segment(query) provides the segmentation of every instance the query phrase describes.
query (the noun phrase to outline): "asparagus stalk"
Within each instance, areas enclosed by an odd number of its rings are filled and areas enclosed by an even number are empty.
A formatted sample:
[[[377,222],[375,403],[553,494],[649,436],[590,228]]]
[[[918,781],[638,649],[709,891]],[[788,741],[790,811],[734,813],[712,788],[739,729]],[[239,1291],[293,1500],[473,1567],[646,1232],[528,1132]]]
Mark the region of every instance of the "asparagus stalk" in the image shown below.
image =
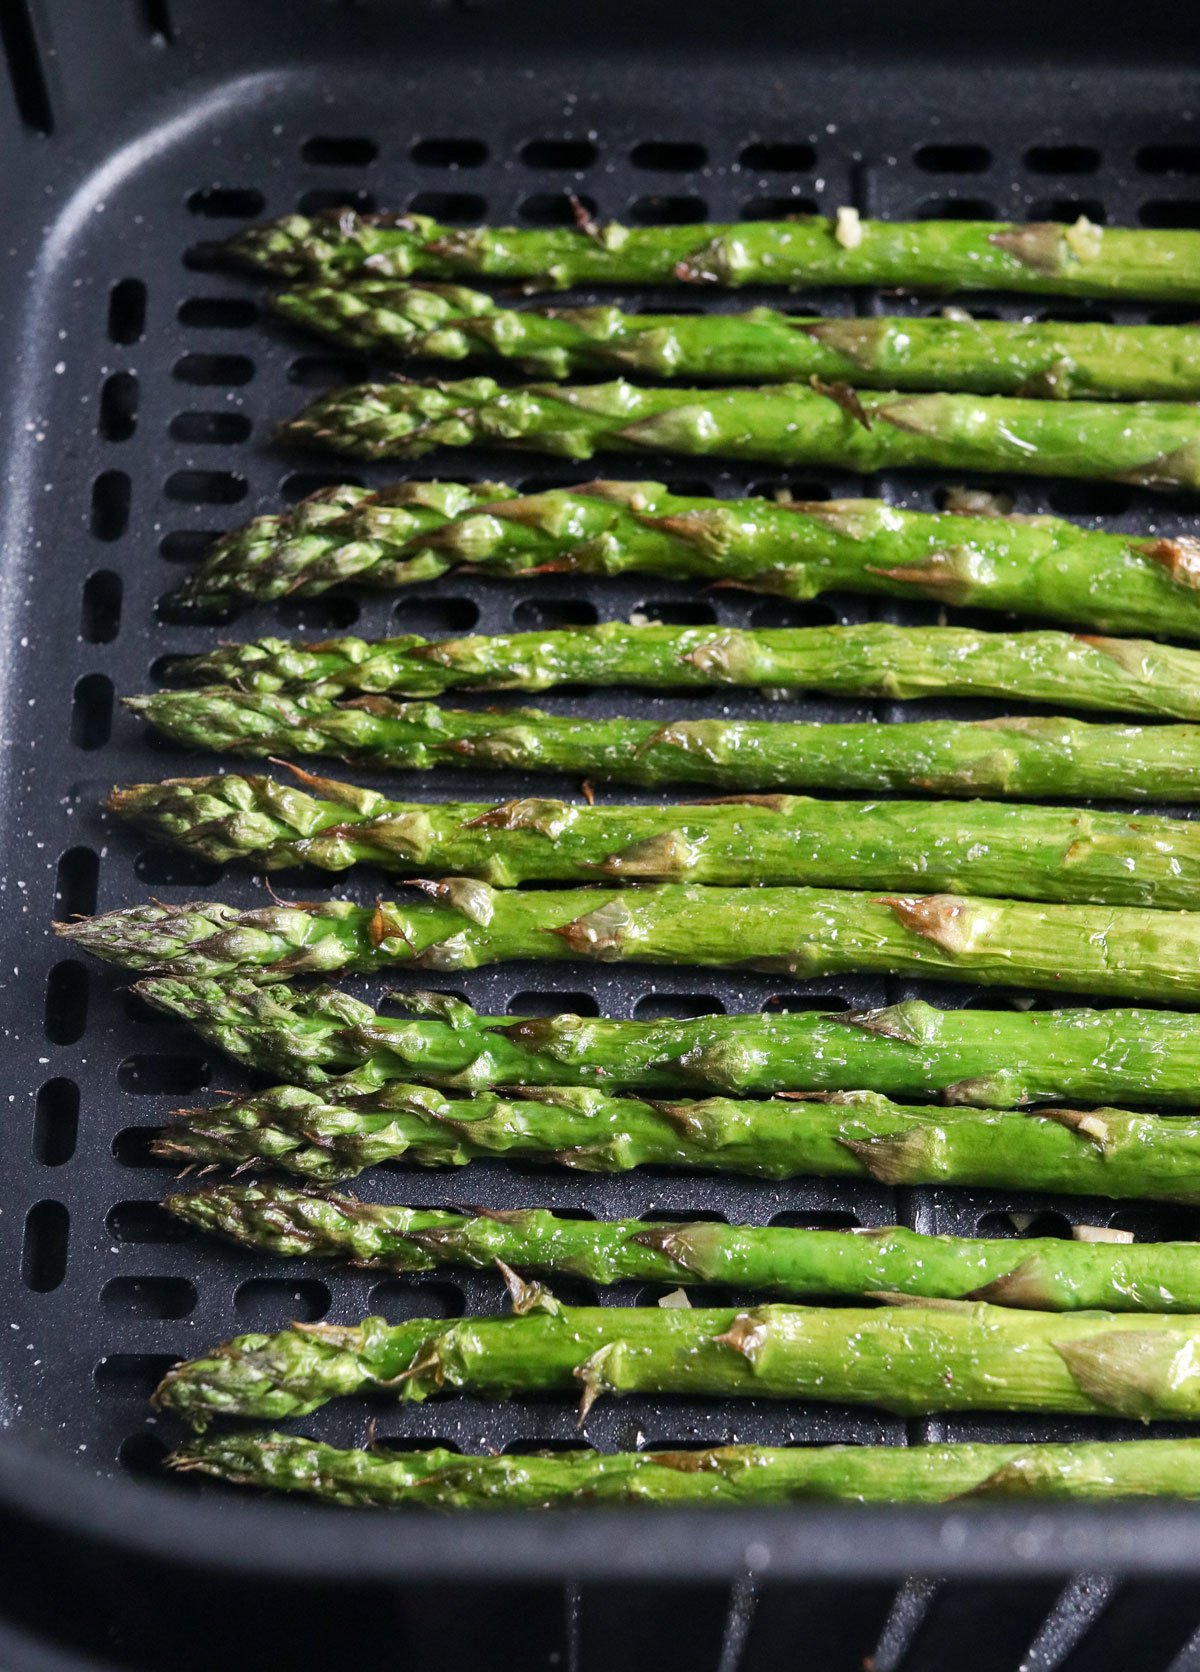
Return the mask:
[[[772,1100],[643,1101],[582,1087],[449,1098],[432,1089],[392,1082],[375,1092],[339,1097],[285,1085],[221,1107],[187,1111],[154,1142],[161,1159],[227,1166],[267,1166],[326,1185],[400,1157],[423,1166],[458,1166],[480,1158],[512,1155],[605,1174],[656,1165],[780,1178],[811,1176],[875,1180],[890,1185],[946,1184],[1055,1191],[1074,1195],[1200,1203],[1200,1119],[1193,1115],[1160,1116],[1115,1109],[1022,1111],[904,1106],[868,1091],[801,1094],[801,1102]]]
[[[1001,1108],[1039,1101],[1126,1102],[1187,1107],[1195,1103],[1200,1074],[1200,1017],[1191,1013],[1136,1009],[1023,1011],[941,1010],[916,999],[879,1009],[829,1014],[785,1011],[638,1022],[568,1015],[528,1018],[488,1017],[447,996],[407,992],[399,996],[410,1015],[391,1017],[337,990],[151,978],[138,983],[134,990],[156,1009],[189,1023],[209,1042],[248,1067],[338,1096],[379,1091],[395,1081],[424,1081],[471,1091],[496,1086],[579,1086],[671,1096],[683,1089],[749,1098],[777,1092],[842,1093],[866,1085],[893,1096]]]
[[[976,722],[815,723],[706,719],[669,722],[626,717],[592,718],[526,709],[464,711],[370,696],[339,703],[308,694],[258,694],[206,686],[198,690],[162,691],[126,700],[126,706],[173,740],[196,748],[253,757],[325,755],[375,768],[492,767],[524,772],[540,770],[650,785],[681,783],[727,792],[808,789],[862,793],[904,789],[951,796],[1049,797],[1191,802],[1200,800],[1200,729],[1186,725],[1140,727],[1028,716]]]
[[[617,622],[558,630],[431,640],[413,635],[371,641],[349,637],[303,644],[274,638],[225,646],[174,662],[172,676],[188,684],[333,697],[352,691],[429,698],[455,689],[542,691],[560,684],[627,685],[652,689],[744,687],[902,700],[933,696],[969,696],[1200,721],[1200,652],[1143,640],[1088,637],[1057,631],[995,633],[948,626],[912,627],[877,621],[847,626],[747,630]]]
[[[926,1236],[894,1225],[855,1233],[708,1222],[578,1221],[540,1210],[454,1212],[373,1204],[345,1196],[318,1196],[280,1186],[223,1186],[167,1197],[166,1209],[187,1223],[274,1256],[335,1259],[369,1269],[409,1273],[450,1265],[489,1270],[493,1265],[581,1277],[603,1285],[631,1281],[724,1285],[797,1299],[869,1296],[882,1290],[923,1298],[979,1299],[1031,1309],[1195,1312],[1200,1305],[1200,1243],[1119,1244],[1041,1239],[984,1239]]]
[[[476,879],[414,881],[417,901],[275,903],[244,911],[208,899],[178,906],[151,903],[54,926],[60,937],[106,961],[143,972],[192,977],[247,973],[266,981],[338,971],[373,971],[400,964],[446,971],[516,960],[579,960],[758,969],[804,979],[865,971],[899,975],[945,974],[973,984],[1018,984],[1036,989],[1088,991],[1107,997],[1200,1003],[1200,914],[1127,907],[1046,904],[945,894],[884,896],[858,891],[795,887],[727,888],[669,884],[530,891],[495,890]]]
[[[796,383],[721,389],[639,387],[623,381],[586,385],[534,384],[511,388],[480,376],[455,382],[367,384],[332,391],[280,426],[281,439],[368,459],[420,458],[438,446],[502,446],[584,460],[601,451],[715,456],[784,465],[809,464],[871,472],[908,466],[1118,480],[1160,490],[1200,487],[1200,414],[1193,403],[1052,402],[1014,397],[860,391]]]
[[[168,1372],[154,1397],[160,1405],[202,1430],[215,1416],[241,1416],[273,1420],[305,1415],[337,1397],[370,1392],[414,1402],[446,1389],[488,1397],[583,1388],[582,1417],[601,1393],[834,1400],[876,1406],[903,1416],[970,1410],[1092,1414],[1149,1420],[1200,1419],[1200,1319],[1194,1315],[1039,1312],[961,1301],[908,1301],[872,1308],[814,1308],[772,1303],[754,1308],[561,1307],[543,1292],[523,1315],[388,1323],[372,1317],[355,1326],[309,1324],[271,1335],[244,1335]]]
[[[962,1497],[1103,1499],[1200,1496],[1200,1441],[1185,1439],[1105,1442],[773,1447],[738,1445],[684,1452],[654,1451],[607,1454],[587,1451],[467,1457],[441,1448],[415,1452],[345,1450],[284,1433],[242,1431],[192,1439],[171,1452],[166,1464],[179,1472],[195,1471],[237,1484],[306,1494],[326,1502],[352,1506],[531,1509],[578,1504],[755,1505],[816,1501],[946,1503]]]
[[[901,801],[842,802],[778,796],[673,806],[585,805],[532,797],[500,804],[399,802],[372,790],[296,772],[303,789],[271,777],[226,775],[148,783],[112,791],[109,809],[176,847],[218,863],[241,861],[267,871],[307,863],[335,873],[362,862],[394,872],[474,876],[499,887],[533,881],[584,882],[602,877],[718,884],[809,884],[887,888],[919,884],[939,891],[1186,909],[1200,904],[1200,826],[1192,821],[1017,804]]]
[[[449,228],[421,215],[360,215],[349,208],[312,216],[292,215],[241,231],[224,246],[233,261],[288,278],[345,276],[535,279],[560,288],[589,283],[740,285],[873,285],[938,290],[1007,290],[1037,294],[1137,297],[1165,301],[1200,301],[1200,237],[1195,232],[1101,228],[1081,217],[1075,224],[948,221],[893,223],[860,219],[853,210],[840,210],[834,219],[817,216],[717,225],[553,228]]]
[[[938,318],[798,317],[762,307],[742,314],[627,314],[614,306],[513,310],[478,291],[452,285],[418,285],[370,279],[352,283],[298,285],[270,297],[270,305],[286,319],[353,348],[397,358],[512,361],[529,374],[556,379],[595,372],[751,382],[816,378],[862,387],[962,391],[1047,398],[1192,399],[1200,398],[1200,331],[1193,327],[975,320],[958,312]]]
[[[355,487],[324,489],[282,515],[260,517],[225,536],[180,588],[185,598],[270,600],[294,594],[311,597],[347,580],[388,591],[463,567],[503,579],[547,572],[642,573],[705,581],[806,600],[832,588],[1043,615],[1072,625],[1118,632],[1200,639],[1200,544],[1188,537],[1152,538],[1082,529],[1060,519],[897,511],[880,500],[780,503],[765,499],[717,500],[672,494],[658,483],[599,482],[520,498],[509,488],[421,482],[394,485],[375,492]]]

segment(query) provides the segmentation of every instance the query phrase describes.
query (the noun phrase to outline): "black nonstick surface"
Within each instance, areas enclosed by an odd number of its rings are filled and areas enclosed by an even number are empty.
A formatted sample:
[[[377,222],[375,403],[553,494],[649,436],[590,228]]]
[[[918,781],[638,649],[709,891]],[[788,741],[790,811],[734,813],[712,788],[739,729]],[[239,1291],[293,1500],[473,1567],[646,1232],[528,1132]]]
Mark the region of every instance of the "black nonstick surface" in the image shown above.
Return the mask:
[[[294,7],[268,25],[230,5],[129,5],[97,41],[64,4],[29,11],[18,0],[2,32],[19,99],[0,92],[10,236],[0,236],[0,430],[5,440],[0,559],[5,1047],[8,1136],[0,1179],[0,1427],[72,1458],[89,1475],[157,1478],[172,1427],[145,1400],[167,1364],[235,1332],[309,1320],[502,1310],[500,1281],[456,1272],[385,1281],[227,1250],[176,1227],[157,1206],[171,1174],[147,1162],[146,1139],[172,1108],[248,1084],[244,1075],[132,1000],[115,972],[65,955],[47,932],[50,918],[157,898],[262,899],[256,880],[152,849],[99,815],[97,798],[114,783],[215,768],[217,761],[156,744],[116,703],[153,683],[160,658],[259,633],[498,631],[626,617],[748,625],[937,619],[936,609],[838,597],[803,606],[649,580],[540,579],[509,586],[458,576],[392,597],[340,594],[228,616],[181,615],[169,594],[217,532],[336,480],[394,480],[396,468],[337,465],[275,444],[270,428],[322,388],[368,374],[371,366],[266,318],[255,279],[220,268],[209,246],[253,218],[341,203],[422,210],[452,223],[562,220],[571,191],[601,218],[690,221],[855,207],[874,216],[1058,217],[1147,226],[1200,226],[1200,133],[1194,120],[1196,23],[1150,9],[1136,41],[1098,37],[1077,6],[1044,20],[1021,7],[994,41],[925,7],[900,30],[868,5],[806,24],[764,6],[718,22],[702,9],[683,32],[612,5],[571,21],[549,6]],[[1071,1220],[1121,1225],[1147,1237],[1200,1234],[1198,1214],[996,1194],[638,1174],[612,1180],[489,1162],[452,1175],[387,1169],[358,1182],[363,1195],[418,1204],[542,1205],[588,1215],[678,1215],[828,1227],[901,1223],[924,1230],[1015,1235],[1011,1214],[1033,1215],[1029,1234],[1068,1234]],[[884,1004],[917,992],[939,1004],[1026,1005],[1027,996],[881,981],[798,983],[738,973],[512,965],[456,977],[456,989],[487,1012],[686,1016],[775,1005],[840,1009]],[[930,1438],[1079,1437],[1114,1425],[986,1418],[915,1423],[832,1406],[627,1399],[594,1408],[586,1438],[603,1449],[745,1440],[919,1443]],[[363,1442],[369,1416],[396,1442],[514,1450],[575,1443],[575,1410],[557,1399],[333,1408],[303,1426],[342,1444]],[[926,509],[952,484],[932,476],[767,473],[624,457],[607,472],[725,495],[790,487],[800,497],[872,495]],[[860,719],[998,712],[981,704],[850,704],[575,690],[538,699],[559,712]],[[978,479],[1011,493],[1018,511],[1058,511],[1104,527],[1195,531],[1197,503],[1114,486]],[[516,455],[447,452],[408,472],[549,486],[587,474]],[[443,772],[391,780],[421,798],[577,792],[568,780]],[[978,298],[975,312],[1073,318],[1178,320],[1177,311]],[[940,301],[827,292],[785,300],[798,311],[931,311]],[[280,892],[377,894],[381,877],[276,877]],[[733,309],[766,297],[639,292],[628,303]],[[562,1283],[563,1297],[629,1305],[657,1292]],[[196,1503],[192,1483],[170,1489],[179,1507]],[[293,1509],[296,1528],[328,1519]]]

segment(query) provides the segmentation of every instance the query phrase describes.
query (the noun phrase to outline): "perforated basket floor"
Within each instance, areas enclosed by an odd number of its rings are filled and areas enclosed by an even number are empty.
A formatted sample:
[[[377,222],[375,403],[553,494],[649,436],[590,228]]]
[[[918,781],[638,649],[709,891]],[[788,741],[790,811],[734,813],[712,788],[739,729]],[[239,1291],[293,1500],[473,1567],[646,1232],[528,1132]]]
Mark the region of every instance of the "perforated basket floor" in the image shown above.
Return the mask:
[[[934,611],[838,598],[803,607],[650,581],[489,583],[456,577],[387,599],[338,594],[227,617],[180,616],[166,598],[218,531],[349,474],[272,442],[271,425],[323,388],[371,369],[265,318],[255,280],[219,268],[207,246],[253,218],[341,203],[417,209],[453,223],[565,220],[569,190],[600,216],[651,222],[766,216],[852,204],[871,216],[1074,217],[1132,225],[1200,225],[1200,137],[1191,118],[1194,73],[1146,36],[1117,73],[1082,49],[1076,63],[945,60],[930,45],[863,67],[845,41],[783,42],[771,13],[746,13],[736,55],[691,36],[670,49],[616,34],[604,61],[533,7],[514,36],[495,9],[414,8],[422,50],[406,49],[399,12],[306,6],[268,31],[229,8],[129,7],[100,51],[59,16],[15,5],[3,32],[20,99],[0,102],[0,145],[17,164],[22,235],[0,253],[0,319],[8,348],[0,676],[3,680],[7,1148],[0,1180],[0,1422],[17,1434],[49,1438],[88,1470],[154,1477],[171,1432],[145,1398],[168,1363],[240,1330],[308,1320],[501,1311],[501,1285],[485,1273],[385,1281],[234,1252],[184,1232],[157,1206],[171,1175],[148,1162],[147,1139],[172,1108],[247,1081],[130,998],[115,973],[65,956],[47,933],[49,918],[158,898],[261,899],[256,881],[153,850],[101,819],[97,798],[114,783],[213,768],[217,761],[156,745],[116,703],[151,684],[163,656],[205,648],[223,634],[501,630],[648,614],[667,621],[765,625],[870,619],[934,620]],[[1156,1235],[1200,1235],[1200,1216],[1032,1197],[641,1174],[609,1179],[491,1163],[451,1174],[389,1169],[360,1180],[363,1195],[415,1203],[539,1204],[584,1215],[697,1215],[811,1226],[906,1224],[924,1230],[1012,1234],[1011,1212],[1035,1214],[1028,1234],[1067,1233],[1072,1218]],[[891,982],[787,983],[755,975],[513,965],[464,975],[456,988],[487,1012],[689,1015],[781,1005],[835,1009],[884,1004],[919,989]],[[600,1448],[748,1440],[920,1442],[931,1437],[1078,1437],[1113,1425],[988,1419],[913,1423],[831,1406],[632,1400],[597,1405],[586,1434]],[[556,1399],[335,1408],[303,1426],[342,1443],[362,1442],[369,1416],[397,1444],[510,1449],[576,1444],[575,1409]],[[865,494],[929,508],[950,484],[935,477],[782,476],[625,458],[608,471],[718,495],[791,487],[806,498]],[[573,691],[544,699],[560,712],[901,719],[898,706]],[[1196,503],[1113,487],[994,481],[1025,511],[1053,510],[1112,527],[1194,530]],[[890,1590],[856,1622],[855,1651],[886,1667],[938,1641],[939,1592],[914,1588],[887,1625]],[[1100,1616],[1121,1629],[1120,1600],[1104,1583],[1072,1592],[1033,1666],[1059,1666]],[[444,454],[419,473],[547,486],[579,477],[514,454]],[[402,780],[415,796],[499,797],[535,788],[532,779],[445,771]],[[1037,1633],[1053,1588],[1019,1626],[975,1646],[975,1665],[1015,1666]],[[938,302],[822,293],[788,300],[797,311],[932,310]],[[276,877],[278,888],[375,896],[381,877]],[[1178,314],[1047,304],[1036,316],[1165,320]],[[1157,1608],[1163,1667],[1197,1620]],[[978,995],[947,986],[920,990],[938,1003],[1026,1004],[1023,994]],[[563,1296],[625,1305],[655,1292],[559,1284]],[[742,308],[764,298],[745,292],[703,305]],[[382,483],[397,472],[358,466],[351,479]],[[1027,311],[1009,301],[980,298],[977,312]],[[741,1653],[748,1632],[733,1621],[723,1639]],[[576,784],[540,778],[537,790],[575,794]],[[924,703],[902,717],[967,711]]]

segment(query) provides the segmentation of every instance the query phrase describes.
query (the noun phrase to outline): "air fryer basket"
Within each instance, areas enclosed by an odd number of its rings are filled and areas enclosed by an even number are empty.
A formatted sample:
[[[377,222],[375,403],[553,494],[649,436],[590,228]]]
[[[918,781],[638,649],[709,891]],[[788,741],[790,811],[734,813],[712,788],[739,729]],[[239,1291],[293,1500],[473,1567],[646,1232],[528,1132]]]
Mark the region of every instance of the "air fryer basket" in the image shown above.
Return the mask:
[[[1146,5],[1119,27],[1085,6],[977,8],[857,2],[809,16],[760,0],[731,9],[525,3],[238,6],[227,0],[125,0],[102,11],[67,0],[0,0],[11,89],[0,78],[0,313],[2,805],[7,1140],[0,1193],[0,1661],[4,1666],[322,1664],[349,1649],[432,1666],[593,1668],[621,1653],[639,1666],[750,1669],[800,1662],[827,1668],[983,1669],[1200,1666],[1200,1516],[1185,1506],[1104,1509],[807,1510],[710,1516],[606,1513],[517,1518],[357,1517],[160,1480],[170,1429],[145,1399],[166,1364],[240,1330],[306,1319],[501,1310],[501,1286],[486,1273],[379,1280],[229,1251],[186,1233],[158,1208],[169,1175],[148,1163],[146,1138],[172,1108],[247,1081],[131,998],[113,972],[61,955],[48,919],[158,897],[260,899],[255,880],[146,847],[97,811],[109,785],[217,765],[151,741],[115,701],[152,683],[159,659],[230,634],[484,630],[593,621],[642,609],[667,621],[748,624],[935,618],[932,609],[839,598],[803,606],[661,582],[543,578],[512,586],[456,576],[393,598],[335,594],[231,617],[181,615],[167,595],[219,530],[336,480],[386,481],[398,472],[293,454],[271,441],[272,422],[366,365],[264,318],[255,280],[219,268],[209,246],[253,217],[344,203],[416,208],[453,223],[558,220],[572,191],[601,217],[689,221],[856,207],[873,215],[1095,219],[1131,225],[1200,225],[1200,23],[1177,7]],[[1200,1235],[1195,1211],[1123,1209],[1023,1195],[655,1176],[592,1178],[490,1163],[452,1176],[393,1170],[360,1181],[364,1193],[428,1204],[546,1205],[569,1211],[1012,1234],[1008,1211],[1034,1212],[1039,1233],[1081,1218],[1158,1235]],[[458,988],[487,1012],[572,1009],[626,1016],[885,1004],[919,989],[890,981],[788,983],[758,975],[512,965],[463,975]],[[587,1437],[600,1448],[768,1440],[918,1443],[929,1438],[1080,1437],[1113,1425],[985,1418],[917,1423],[839,1407],[630,1399],[596,1406]],[[576,1443],[574,1410],[558,1399],[379,1408],[378,1433],[399,1443],[516,1450]],[[931,478],[795,475],[628,458],[608,470],[723,494],[787,485],[804,497],[869,494],[928,508],[947,484]],[[1197,504],[1119,487],[994,481],[1025,511],[1053,510],[1114,527],[1192,529]],[[437,456],[422,473],[552,485],[581,473],[512,454]],[[711,698],[575,691],[545,699],[564,713],[703,713]],[[895,704],[769,703],[745,692],[721,706],[750,716],[900,719]],[[417,795],[497,797],[526,789],[519,776],[442,772],[413,783]],[[818,311],[936,309],[938,301],[818,294],[785,304]],[[364,1440],[365,1409],[348,1403],[302,1425],[343,1444]],[[281,891],[377,893],[377,876],[276,878]],[[1024,1003],[1023,997],[925,985],[935,1003]],[[620,1306],[653,1293],[562,1284],[560,1292]],[[1049,304],[1039,312],[1124,320],[1166,313]],[[742,307],[763,298],[745,292],[703,304]]]

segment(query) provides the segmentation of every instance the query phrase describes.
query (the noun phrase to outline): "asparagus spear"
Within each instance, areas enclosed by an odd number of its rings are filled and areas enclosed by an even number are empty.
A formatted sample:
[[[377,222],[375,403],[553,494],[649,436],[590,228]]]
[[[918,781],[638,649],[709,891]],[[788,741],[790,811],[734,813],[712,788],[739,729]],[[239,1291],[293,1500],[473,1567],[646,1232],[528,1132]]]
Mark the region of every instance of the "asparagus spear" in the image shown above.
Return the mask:
[[[721,389],[639,387],[623,381],[587,385],[535,384],[509,388],[480,376],[452,382],[367,384],[332,391],[280,426],[281,439],[368,459],[420,458],[438,446],[500,445],[584,461],[600,451],[715,456],[784,465],[813,464],[869,472],[913,466],[1119,480],[1150,488],[1177,489],[1200,487],[1200,415],[1193,403],[1048,402],[1014,397],[860,391],[796,383]]]
[[[938,318],[798,317],[761,307],[742,314],[627,314],[615,306],[513,310],[481,292],[453,285],[416,285],[370,279],[352,283],[299,285],[269,297],[271,307],[291,321],[351,347],[401,358],[514,360],[524,372],[556,379],[593,372],[758,382],[818,378],[859,387],[966,391],[1051,398],[1194,399],[1200,396],[1200,331],[1193,327],[975,320],[960,313]]]
[[[1200,1419],[1200,1318],[1193,1315],[1038,1312],[962,1301],[915,1302],[904,1299],[876,1308],[818,1308],[771,1304],[754,1308],[564,1307],[542,1293],[528,1312],[514,1316],[387,1322],[369,1317],[356,1326],[308,1324],[272,1335],[243,1335],[167,1373],[155,1401],[201,1430],[217,1415],[277,1419],[308,1414],[333,1398],[375,1392],[417,1402],[442,1389],[494,1398],[521,1392],[583,1390],[582,1417],[602,1392],[832,1400],[877,1406],[904,1416],[968,1410],[1095,1414],[1150,1420]]]
[[[392,1082],[375,1092],[338,1097],[286,1085],[219,1107],[187,1111],[154,1142],[160,1158],[238,1167],[264,1165],[327,1185],[399,1157],[423,1166],[458,1166],[478,1158],[514,1155],[595,1172],[619,1172],[649,1164],[781,1178],[804,1176],[870,1178],[889,1185],[946,1184],[1052,1190],[1074,1195],[1200,1202],[1200,1118],[1190,1115],[1161,1116],[1118,1110],[987,1111],[898,1105],[872,1091],[801,1094],[801,1102],[772,1100],[642,1101],[584,1087],[448,1098],[433,1089]]]
[[[559,684],[630,685],[654,689],[744,687],[901,699],[962,695],[1200,721],[1200,652],[1139,640],[1090,637],[1055,631],[1003,633],[945,626],[911,627],[876,621],[848,626],[747,630],[617,622],[560,630],[431,640],[414,635],[371,641],[351,637],[301,644],[275,638],[227,646],[173,663],[172,676],[189,684],[333,697],[352,691],[428,698],[454,689],[542,691]]]
[[[281,515],[260,517],[225,536],[180,588],[189,600],[312,596],[345,581],[387,590],[425,581],[460,567],[503,578],[548,572],[645,573],[726,584],[803,600],[835,588],[1041,615],[1102,630],[1200,639],[1200,544],[1189,537],[1152,538],[1082,529],[1060,519],[897,511],[880,500],[780,503],[764,499],[718,500],[671,494],[659,483],[598,482],[519,498],[508,488],[421,482],[397,484],[374,492],[352,486],[322,490]]]
[[[419,1080],[470,1090],[499,1086],[582,1086],[674,1096],[681,1088],[746,1097],[779,1092],[846,1092],[867,1084],[894,1096],[1003,1108],[1035,1101],[1126,1102],[1185,1106],[1195,1103],[1200,1074],[1200,1017],[1190,1013],[1132,1009],[1027,1011],[941,1010],[916,999],[879,1009],[831,1014],[780,1011],[639,1022],[568,1015],[529,1018],[487,1017],[444,995],[404,992],[405,1017],[386,1015],[338,990],[259,986],[249,981],[179,981],[163,978],[138,982],[134,990],[155,1008],[191,1024],[205,1039],[248,1067],[338,1095],[377,1091],[395,1081]]]
[[[172,739],[189,746],[246,756],[327,755],[371,767],[427,769],[436,765],[570,773],[647,785],[682,783],[725,791],[812,789],[862,793],[905,789],[952,796],[1072,797],[1189,802],[1200,800],[1200,730],[1193,726],[1100,725],[1060,718],[1016,717],[977,722],[813,723],[709,719],[669,722],[624,717],[592,718],[526,709],[466,711],[368,696],[337,704],[312,695],[259,694],[209,687],[195,691],[175,690],[126,699],[126,706]]]
[[[726,286],[760,283],[794,286],[841,284],[948,290],[1000,289],[1037,294],[1138,297],[1166,301],[1200,301],[1200,237],[1195,232],[1102,228],[1081,217],[1074,225],[945,220],[902,224],[860,219],[853,210],[840,210],[834,219],[816,216],[719,225],[553,228],[449,228],[421,215],[361,215],[347,208],[312,216],[292,215],[238,232],[224,247],[233,261],[287,277],[379,276],[532,278],[560,288],[582,283],[689,283]]]
[[[795,883],[885,888],[920,885],[946,892],[1188,908],[1200,904],[1200,825],[1186,820],[1027,805],[912,801],[836,802],[781,796],[670,806],[583,805],[533,797],[499,804],[397,802],[378,792],[297,772],[302,788],[270,777],[224,775],[149,783],[112,791],[106,806],[158,838],[213,862],[243,861],[265,870],[307,863],[335,873],[362,862],[400,873],[471,875],[500,887],[531,881],[590,881],[600,877],[727,884]]]
[[[804,978],[863,971],[909,975],[945,974],[974,984],[1018,984],[1037,989],[1090,991],[1102,996],[1200,1003],[1200,912],[1169,912],[1130,907],[1043,904],[942,894],[875,897],[869,892],[798,887],[726,888],[673,884],[530,891],[495,890],[476,879],[413,882],[417,901],[275,903],[244,911],[208,899],[182,905],[146,904],[54,926],[60,937],[106,961],[149,973],[194,977],[246,972],[263,981],[345,970],[372,971],[403,963],[426,969],[455,970],[514,960],[574,960],[749,968]]]
[[[336,1259],[370,1269],[409,1273],[451,1266],[515,1268],[576,1276],[604,1285],[625,1281],[718,1284],[795,1298],[868,1296],[880,1290],[927,1298],[970,1298],[1033,1309],[1194,1312],[1200,1304],[1200,1243],[1119,1244],[1043,1238],[1030,1241],[926,1236],[894,1225],[855,1233],[707,1222],[577,1221],[542,1210],[452,1212],[367,1203],[348,1196],[318,1196],[280,1186],[225,1186],[167,1197],[166,1209],[187,1223],[250,1248],[285,1257]]]
[[[755,1505],[809,1501],[944,1503],[963,1497],[1097,1499],[1200,1496],[1200,1441],[1185,1439],[1052,1444],[1042,1443],[771,1447],[742,1445],[682,1452],[652,1451],[604,1454],[589,1450],[514,1455],[466,1456],[439,1448],[414,1452],[343,1450],[290,1434],[240,1431],[188,1440],[169,1455],[166,1465],[180,1472],[196,1471],[238,1484],[303,1493],[330,1503],[357,1506],[429,1505],[444,1508],[545,1508],[570,1504]]]

